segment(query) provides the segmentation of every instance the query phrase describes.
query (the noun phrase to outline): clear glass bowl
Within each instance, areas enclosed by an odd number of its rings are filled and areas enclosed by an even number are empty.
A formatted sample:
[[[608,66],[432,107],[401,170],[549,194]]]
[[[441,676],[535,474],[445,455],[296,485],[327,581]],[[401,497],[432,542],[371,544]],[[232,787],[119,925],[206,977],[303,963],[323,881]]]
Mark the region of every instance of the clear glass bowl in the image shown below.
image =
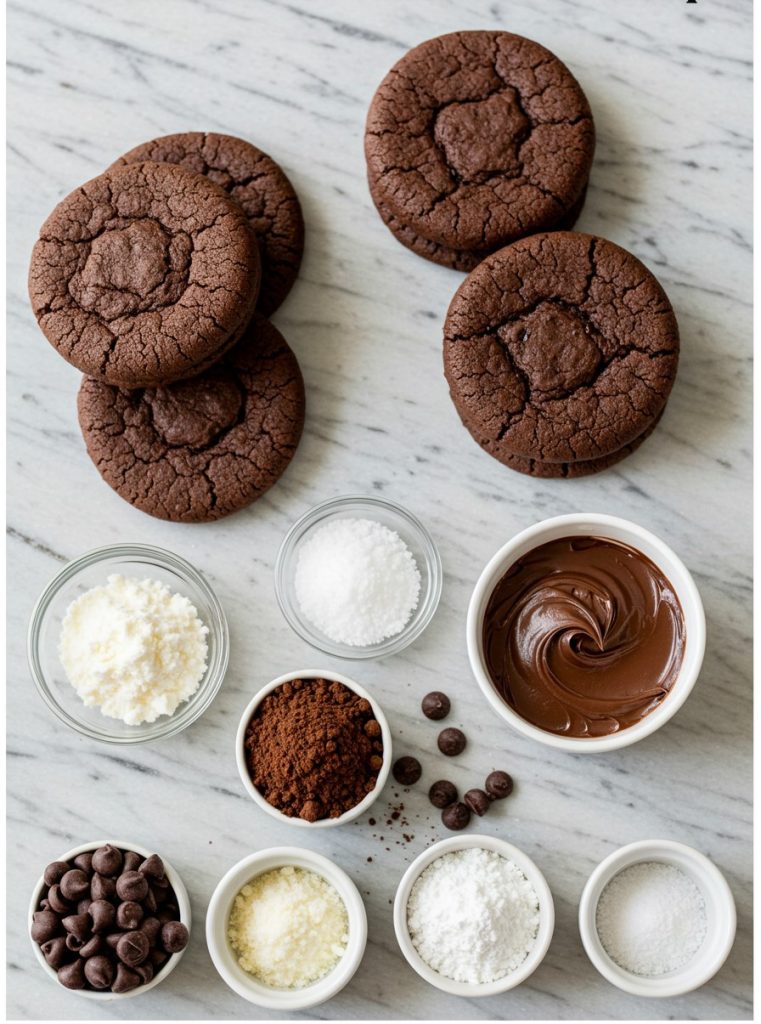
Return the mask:
[[[403,507],[389,500],[360,496],[343,496],[326,501],[312,508],[293,525],[282,542],[275,565],[275,587],[277,599],[285,618],[296,633],[317,649],[337,657],[354,660],[384,657],[401,651],[419,637],[430,622],[437,608],[441,594],[443,573],[439,553],[430,534],[420,521]],[[377,644],[366,646],[352,646],[331,640],[303,616],[295,594],[295,571],[301,546],[315,528],[331,519],[364,518],[375,520],[398,534],[413,554],[421,577],[421,584],[418,604],[409,621],[401,632]]]
[[[118,544],[92,550],[64,566],[43,591],[33,611],[29,628],[27,652],[30,669],[40,695],[54,714],[69,727],[93,739],[118,744],[129,744],[153,740],[179,733],[194,721],[208,708],[219,689],[227,669],[229,654],[229,635],[225,614],[215,594],[201,574],[182,558],[158,547],[138,544]],[[209,631],[207,637],[208,651],[206,671],[195,693],[170,716],[160,716],[155,722],[132,726],[103,715],[98,708],[86,707],[68,680],[58,655],[58,646],[63,619],[71,602],[92,587],[105,584],[107,577],[114,573],[130,577],[158,580],[190,600]]]

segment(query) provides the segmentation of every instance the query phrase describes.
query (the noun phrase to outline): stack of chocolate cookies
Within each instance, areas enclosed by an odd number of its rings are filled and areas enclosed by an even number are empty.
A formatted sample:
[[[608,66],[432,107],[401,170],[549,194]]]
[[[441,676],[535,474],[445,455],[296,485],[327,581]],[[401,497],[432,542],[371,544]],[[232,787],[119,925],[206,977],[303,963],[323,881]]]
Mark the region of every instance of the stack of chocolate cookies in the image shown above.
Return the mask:
[[[85,374],[78,398],[79,418],[87,448],[102,476],[122,497],[149,514],[173,521],[197,522],[218,519],[256,500],[281,476],[295,452],[304,425],[304,384],[295,355],[267,317],[281,305],[297,275],[303,250],[304,226],[298,199],[286,175],[269,156],[243,140],[219,134],[187,133],[156,139],[124,154],[105,172],[63,199],[43,225],[31,258],[29,293],[40,328],[61,355]]]
[[[465,426],[484,450],[512,469],[539,477],[578,477],[604,470],[633,451],[652,432],[663,411],[676,374],[679,349],[678,329],[671,305],[656,279],[634,256],[607,240],[570,232],[584,201],[596,143],[591,111],[580,85],[561,61],[538,43],[503,31],[465,31],[434,38],[409,51],[388,73],[372,100],[366,124],[365,146],[370,194],[384,222],[402,244],[427,259],[470,274],[452,299],[444,327],[444,365],[451,396]]]

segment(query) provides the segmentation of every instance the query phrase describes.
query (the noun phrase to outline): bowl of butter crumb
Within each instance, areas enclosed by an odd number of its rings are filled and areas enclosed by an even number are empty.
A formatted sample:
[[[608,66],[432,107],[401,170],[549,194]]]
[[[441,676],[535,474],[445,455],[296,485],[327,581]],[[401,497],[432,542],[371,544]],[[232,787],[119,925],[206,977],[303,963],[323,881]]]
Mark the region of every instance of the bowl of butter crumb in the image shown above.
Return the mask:
[[[348,984],[361,963],[367,940],[367,918],[362,898],[349,876],[328,858],[299,847],[279,847],[262,850],[243,858],[223,876],[212,895],[206,917],[206,939],[212,962],[226,984],[241,997],[266,1009],[292,1011],[307,1009],[329,1000]]]
[[[119,744],[143,742],[177,734],[203,714],[218,692],[226,671],[229,654],[228,626],[222,606],[204,577],[186,560],[159,547],[137,544],[120,544],[94,549],[64,566],[44,589],[31,615],[27,648],[30,670],[38,691],[50,710],[69,727],[92,739]]]

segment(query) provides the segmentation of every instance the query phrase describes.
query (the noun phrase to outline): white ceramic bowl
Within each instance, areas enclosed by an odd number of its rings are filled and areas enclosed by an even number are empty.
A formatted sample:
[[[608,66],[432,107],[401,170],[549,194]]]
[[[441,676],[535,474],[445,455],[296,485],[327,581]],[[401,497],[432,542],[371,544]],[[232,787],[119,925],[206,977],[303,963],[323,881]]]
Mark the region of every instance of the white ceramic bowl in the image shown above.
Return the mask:
[[[438,605],[442,588],[442,568],[439,553],[429,531],[414,515],[397,503],[373,496],[349,495],[331,499],[311,508],[293,525],[282,542],[275,565],[275,591],[280,608],[292,629],[303,639],[319,650],[337,657],[353,660],[385,657],[401,651],[419,637],[431,621]],[[418,603],[408,622],[399,633],[378,643],[366,646],[352,646],[331,640],[302,614],[295,592],[295,574],[301,547],[315,529],[330,521],[347,518],[363,518],[373,520],[396,532],[414,556],[421,579]]]
[[[268,1009],[288,1011],[302,1010],[322,1003],[333,997],[351,980],[362,960],[367,940],[367,922],[365,908],[358,890],[347,874],[330,860],[309,850],[295,847],[276,847],[260,851],[242,859],[226,873],[216,887],[209,904],[206,920],[206,938],[212,961],[225,983],[242,998]],[[349,923],[349,936],[346,950],[335,968],[316,982],[302,989],[279,989],[264,985],[240,967],[227,937],[227,924],[235,897],[245,885],[261,873],[290,865],[313,871],[323,876],[338,892],[346,907]]]
[[[44,885],[44,877],[40,876],[33,892],[28,911],[28,933],[36,959],[48,977],[64,992],[69,992],[90,1000],[103,1001],[121,1000],[145,994],[165,980],[176,967],[185,953],[185,950],[172,955],[151,981],[125,993],[115,993],[108,991],[84,990],[70,990],[59,984],[55,971],[46,961],[39,946],[31,937],[31,929],[34,913],[37,909]],[[133,851],[145,858],[158,851],[146,849],[131,842],[109,839],[103,839],[82,844],[53,859],[68,862],[82,853],[93,851],[109,843],[122,850]],[[165,873],[176,895],[181,922],[191,931],[191,905],[186,888],[180,876],[168,861],[159,852],[165,868]]]
[[[510,990],[525,981],[541,963],[549,947],[554,929],[554,904],[550,889],[542,873],[532,860],[518,848],[502,840],[487,835],[468,835],[439,841],[418,856],[404,874],[397,889],[393,910],[394,928],[401,951],[409,964],[425,981],[447,993],[469,998],[494,995]],[[414,947],[407,924],[407,905],[412,888],[420,874],[432,863],[444,854],[470,848],[478,848],[492,850],[514,862],[534,887],[539,900],[540,923],[535,943],[527,958],[518,968],[502,978],[492,982],[476,984],[452,980],[435,971],[423,960]]]
[[[656,536],[636,524],[614,516],[592,513],[561,516],[545,520],[521,532],[496,552],[479,577],[469,605],[466,630],[468,654],[472,670],[486,698],[498,714],[519,733],[546,745],[576,753],[596,753],[621,748],[636,742],[656,731],[676,713],[690,694],[701,669],[705,647],[705,617],[700,595],[689,571],[673,551]],[[638,723],[609,736],[588,738],[564,736],[543,730],[525,720],[505,702],[494,687],[484,661],[482,639],[483,615],[494,587],[507,570],[521,557],[538,546],[568,536],[594,536],[621,542],[642,552],[661,570],[672,585],[681,603],[685,621],[686,639],[682,665],[671,691],[659,705]]]
[[[308,669],[284,674],[263,687],[246,706],[240,721],[235,740],[235,753],[240,777],[245,789],[256,804],[273,818],[291,826],[313,829],[334,827],[350,822],[363,814],[376,800],[387,781],[392,761],[392,741],[390,729],[384,713],[376,701],[363,687],[344,675],[327,670]],[[251,781],[246,762],[244,743],[247,726],[255,710],[266,695],[280,685],[298,679],[302,680],[323,679],[339,682],[370,703],[375,717],[381,726],[383,746],[383,763],[379,772],[375,788],[354,807],[336,818],[326,818],[311,822],[301,818],[287,816],[268,803]]]
[[[600,863],[588,880],[582,893],[579,910],[579,927],[584,948],[593,965],[610,983],[633,995],[649,997],[675,997],[694,990],[706,983],[723,965],[733,945],[736,928],[736,909],[730,888],[721,872],[709,859],[689,846],[668,840],[645,840],[622,847]],[[707,914],[707,935],[702,945],[687,965],[666,975],[647,977],[635,975],[618,966],[605,951],[597,933],[596,922],[597,905],[602,892],[614,876],[631,865],[646,861],[657,861],[675,866],[691,877],[704,896]]]

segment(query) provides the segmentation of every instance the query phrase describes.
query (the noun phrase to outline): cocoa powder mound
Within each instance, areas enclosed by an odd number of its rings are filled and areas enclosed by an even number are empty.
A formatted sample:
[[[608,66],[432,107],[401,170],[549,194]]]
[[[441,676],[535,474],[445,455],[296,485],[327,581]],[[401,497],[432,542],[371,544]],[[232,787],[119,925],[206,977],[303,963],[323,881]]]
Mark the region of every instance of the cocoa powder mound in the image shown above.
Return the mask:
[[[375,786],[384,757],[380,723],[374,718],[370,703],[340,683],[323,679],[287,681],[276,688],[259,704],[248,725],[244,742],[248,771],[253,784],[271,805],[289,817],[300,817],[308,821],[337,817],[356,806]]]

